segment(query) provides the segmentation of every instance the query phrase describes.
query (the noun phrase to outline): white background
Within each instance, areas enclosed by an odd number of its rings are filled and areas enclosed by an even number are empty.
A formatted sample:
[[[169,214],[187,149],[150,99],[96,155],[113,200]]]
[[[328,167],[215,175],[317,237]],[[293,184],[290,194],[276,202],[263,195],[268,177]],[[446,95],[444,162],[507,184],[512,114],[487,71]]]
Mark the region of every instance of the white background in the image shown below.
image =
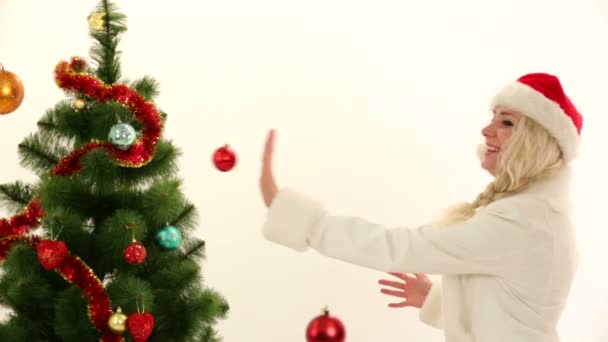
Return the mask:
[[[442,341],[441,333],[421,324],[414,309],[388,309],[390,299],[381,294],[376,282],[384,274],[318,256],[315,252],[299,254],[265,241],[259,231],[265,215],[257,185],[263,141],[269,128],[278,129],[275,164],[279,184],[296,187],[322,200],[334,213],[359,215],[389,225],[415,225],[425,223],[454,201],[472,199],[491,178],[480,169],[474,150],[481,140],[480,129],[489,121],[488,100],[504,84],[527,72],[540,71],[557,74],[585,118],[580,158],[575,167],[578,236],[582,259],[570,300],[559,327],[563,341],[606,341],[607,296],[605,203],[601,203],[608,189],[606,161],[608,52],[608,3],[603,0],[484,0],[436,1],[272,0],[177,1],[133,0],[117,2],[128,18],[128,30],[121,41],[123,75],[131,80],[149,74],[157,79],[162,89],[157,104],[170,115],[164,134],[185,151],[179,165],[187,196],[200,209],[201,223],[197,234],[208,241],[208,257],[204,265],[205,281],[226,296],[231,306],[230,316],[218,326],[226,341],[303,341],[306,324],[326,306],[346,324],[349,342],[392,341]],[[65,96],[53,81],[55,63],[75,55],[86,56],[90,45],[86,17],[98,2],[91,0],[68,1],[0,0],[0,63],[21,77],[26,87],[25,99],[18,111],[0,118],[0,183],[35,179],[32,173],[18,165],[17,144],[35,128],[39,117]],[[215,170],[210,160],[213,150],[228,142],[238,152],[238,166],[227,174]]]

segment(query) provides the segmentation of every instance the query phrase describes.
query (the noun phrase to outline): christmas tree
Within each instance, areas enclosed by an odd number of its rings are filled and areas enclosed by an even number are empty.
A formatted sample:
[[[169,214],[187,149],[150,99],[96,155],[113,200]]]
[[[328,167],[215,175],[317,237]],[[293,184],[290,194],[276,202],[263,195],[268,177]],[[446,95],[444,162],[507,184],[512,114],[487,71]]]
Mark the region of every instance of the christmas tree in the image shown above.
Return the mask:
[[[65,92],[66,97],[42,115],[35,132],[27,136],[18,147],[21,164],[36,173],[36,181],[30,184],[20,181],[0,186],[0,199],[15,215],[0,221],[0,256],[2,271],[0,282],[0,304],[10,311],[8,319],[0,324],[0,341],[221,341],[215,325],[227,316],[228,304],[221,294],[203,284],[200,262],[205,257],[205,243],[190,234],[197,226],[197,209],[183,196],[176,161],[181,151],[162,135],[167,115],[156,107],[153,100],[158,94],[158,84],[149,75],[135,81],[122,80],[118,46],[120,35],[126,31],[125,16],[109,1],[102,0],[88,17],[92,45],[89,58],[72,57],[58,63],[54,71],[56,84]]]

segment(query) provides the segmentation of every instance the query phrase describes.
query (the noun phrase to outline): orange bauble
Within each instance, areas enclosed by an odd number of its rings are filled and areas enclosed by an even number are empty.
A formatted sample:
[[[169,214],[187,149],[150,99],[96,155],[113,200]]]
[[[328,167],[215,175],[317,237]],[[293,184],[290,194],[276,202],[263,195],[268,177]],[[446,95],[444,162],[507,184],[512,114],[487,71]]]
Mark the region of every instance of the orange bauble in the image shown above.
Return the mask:
[[[0,114],[7,114],[12,112],[20,106],[24,97],[24,87],[22,82],[18,76],[11,72],[7,71],[0,64]]]

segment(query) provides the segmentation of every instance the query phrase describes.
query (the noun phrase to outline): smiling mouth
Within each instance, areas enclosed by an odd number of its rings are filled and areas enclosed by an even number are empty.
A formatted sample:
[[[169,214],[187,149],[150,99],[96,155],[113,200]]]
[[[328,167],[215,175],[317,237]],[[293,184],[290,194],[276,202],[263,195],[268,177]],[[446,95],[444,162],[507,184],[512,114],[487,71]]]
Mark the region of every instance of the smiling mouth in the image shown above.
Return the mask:
[[[500,148],[494,146],[488,145],[487,146],[487,152],[495,153],[500,151]]]

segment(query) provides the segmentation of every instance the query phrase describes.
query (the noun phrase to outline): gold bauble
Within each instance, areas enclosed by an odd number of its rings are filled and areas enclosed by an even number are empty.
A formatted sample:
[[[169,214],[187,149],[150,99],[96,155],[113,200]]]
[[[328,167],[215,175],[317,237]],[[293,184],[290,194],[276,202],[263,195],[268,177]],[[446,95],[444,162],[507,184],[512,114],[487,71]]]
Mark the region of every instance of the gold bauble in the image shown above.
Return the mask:
[[[85,108],[87,104],[86,100],[85,100],[81,98],[76,98],[73,102],[73,107],[78,110],[81,110]]]
[[[24,96],[24,87],[22,82],[18,76],[11,72],[4,70],[3,66],[0,63],[0,114],[7,114],[17,109],[22,103]]]
[[[116,333],[122,334],[126,329],[126,322],[128,318],[128,316],[123,313],[122,312],[121,308],[119,307],[115,313],[111,315],[108,321],[108,325],[111,330]]]
[[[89,28],[90,30],[96,32],[102,31],[104,27],[104,23],[105,13],[101,12],[97,12],[88,17]]]

